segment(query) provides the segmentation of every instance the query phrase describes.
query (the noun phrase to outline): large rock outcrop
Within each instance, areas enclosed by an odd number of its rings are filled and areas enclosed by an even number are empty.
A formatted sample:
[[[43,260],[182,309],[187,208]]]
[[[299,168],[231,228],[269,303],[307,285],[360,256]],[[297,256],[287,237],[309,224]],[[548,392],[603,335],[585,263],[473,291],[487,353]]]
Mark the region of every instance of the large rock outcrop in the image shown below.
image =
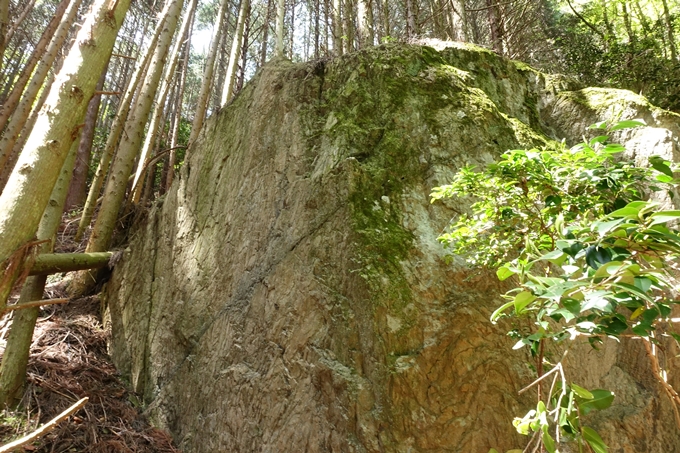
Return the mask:
[[[447,43],[430,46],[385,46],[307,65],[274,60],[256,75],[230,106],[213,116],[188,154],[181,178],[133,231],[131,243],[106,290],[106,303],[113,329],[112,358],[146,402],[153,421],[169,429],[186,452],[487,452],[489,448],[508,449],[527,441],[514,433],[510,420],[528,409],[532,397],[520,398],[516,392],[532,379],[525,351],[512,351],[507,326],[493,326],[487,321],[503,289],[494,276],[465,268],[459,259],[448,265],[436,238],[463,205],[429,203],[431,188],[446,183],[463,163],[486,163],[508,148],[532,146],[553,139],[579,140],[585,126],[601,119],[644,117],[650,126],[620,135],[642,159],[653,143],[655,154],[678,157],[678,117],[650,106],[642,97],[618,90],[584,89],[566,78],[547,76],[485,50]],[[671,405],[646,367],[641,347],[607,344],[600,353],[582,348],[576,380],[586,386],[611,388],[619,395],[614,405],[593,421],[615,452],[680,452],[680,431],[675,427]]]

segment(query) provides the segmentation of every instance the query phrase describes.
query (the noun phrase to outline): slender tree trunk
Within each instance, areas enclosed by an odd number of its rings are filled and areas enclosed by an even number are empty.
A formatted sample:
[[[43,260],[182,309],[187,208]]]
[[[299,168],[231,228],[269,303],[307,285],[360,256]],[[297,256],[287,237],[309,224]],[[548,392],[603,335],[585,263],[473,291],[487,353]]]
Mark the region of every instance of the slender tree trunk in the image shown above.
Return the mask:
[[[221,107],[225,106],[232,96],[237,64],[242,46],[244,29],[250,4],[248,0],[241,0],[241,2],[236,29],[234,34],[225,80],[225,84],[222,93],[220,104]]]
[[[18,141],[15,144],[5,168],[0,173],[0,194],[2,193],[13,170],[29,135],[35,124],[39,115],[39,112],[46,100],[56,76],[53,72],[44,86],[40,97],[34,106],[30,116],[23,129]]]
[[[90,101],[85,117],[84,127],[81,134],[75,161],[71,182],[64,206],[64,212],[69,211],[77,206],[81,206],[84,202],[87,190],[87,180],[90,164],[92,147],[99,110],[101,98],[101,94],[96,94],[102,90],[106,79],[107,69],[105,68],[101,75],[96,87],[96,93],[93,97]]]
[[[75,238],[76,242],[81,240],[85,230],[90,224],[103,183],[127,119],[135,94],[141,86],[141,82],[145,76],[165,22],[161,20],[157,25],[151,40],[142,60],[137,67],[127,87],[124,95],[120,103],[108,134],[107,140],[92,182],[88,194]],[[161,18],[168,12],[163,11]]]
[[[495,0],[486,0],[488,11],[488,19],[490,28],[492,48],[500,55],[503,55],[503,28],[502,17],[498,6]]]
[[[182,118],[182,113],[183,101],[190,51],[191,46],[190,42],[191,38],[191,33],[189,33],[185,46],[183,63],[181,71],[177,96],[175,116],[172,129],[171,140],[171,150],[168,159],[168,168],[165,183],[165,191],[168,191],[171,186],[174,179],[174,168],[176,160],[176,151],[175,149],[178,145],[179,132]]]
[[[345,38],[346,36],[345,48],[346,52],[351,52],[355,50],[355,40],[354,9],[353,0],[344,0],[343,5],[344,33]]]
[[[320,0],[315,0],[314,19],[314,59],[318,59],[320,56],[320,17],[321,13],[320,6]]]
[[[172,40],[183,4],[183,0],[168,0],[169,7],[167,15],[164,19],[164,26],[160,36],[142,88],[133,110],[127,120],[120,144],[114,159],[104,193],[102,204],[87,244],[86,252],[100,252],[108,249],[113,233],[118,215],[124,200],[129,178],[132,172],[134,161],[139,153],[144,131],[149,115],[154,97],[158,88]],[[72,281],[70,291],[75,294],[82,294],[89,288],[92,282],[89,272],[82,273]]]
[[[631,20],[626,1],[622,1],[621,4],[622,12],[622,16],[627,35],[628,35],[629,43],[633,44],[636,40],[635,34],[632,28]]]
[[[263,27],[263,35],[260,52],[260,66],[262,66],[266,63],[268,43],[270,25],[271,17],[272,4],[272,0],[267,0],[266,14]]]
[[[252,5],[251,3],[246,14],[246,19],[241,49],[240,53],[241,57],[241,63],[239,68],[239,72],[234,91],[234,93],[238,93],[243,88],[245,81],[245,77],[246,67],[248,59],[248,50],[250,43],[249,43],[251,28],[251,11]]]
[[[357,22],[359,34],[359,38],[360,46],[363,48],[372,46],[374,42],[374,29],[372,9],[372,0],[358,0],[357,7]]]
[[[668,44],[673,62],[677,62],[677,51],[674,38],[674,34],[672,20],[671,15],[669,9],[667,0],[662,0],[662,2],[664,13],[664,20],[666,27],[666,32],[668,40]]]
[[[417,29],[416,12],[414,0],[406,0],[405,4],[406,8],[406,35],[407,39],[412,39],[417,36],[418,31]],[[496,1],[494,0],[487,0],[490,1]]]
[[[31,108],[40,91],[49,72],[68,35],[69,30],[77,15],[78,9],[82,0],[73,0],[57,29],[55,34],[49,46],[37,66],[31,80],[22,96],[21,100],[14,111],[10,120],[0,139],[0,169],[4,167],[9,159],[15,144],[30,114]]]
[[[284,47],[283,43],[284,29],[285,7],[285,0],[278,0],[277,5],[277,12],[276,35],[276,57],[284,57]]]
[[[12,85],[12,90],[5,100],[0,108],[0,132],[4,129],[21,98],[23,92],[32,74],[35,67],[41,59],[52,39],[71,0],[62,0],[58,6],[53,17],[43,33],[39,41],[36,45],[28,61],[22,70],[17,81]],[[0,162],[3,160],[0,155]]]
[[[97,81],[111,54],[118,30],[129,6],[130,0],[118,0],[112,4],[110,0],[94,0],[90,13],[81,27],[75,41],[68,54],[52,88],[35,126],[32,131],[15,169],[10,178],[5,191],[0,196],[0,262],[6,270],[15,265],[12,256],[33,238],[73,141],[77,136],[80,124],[96,86]],[[7,297],[17,275],[13,271],[0,286],[0,310],[5,309]]]
[[[9,0],[0,0],[0,67],[1,69],[4,52],[6,48],[6,36],[8,31],[9,25]]]
[[[0,367],[0,408],[16,406],[22,398],[31,343],[35,325],[39,312],[39,307],[32,307],[19,310],[14,314],[5,350]],[[37,233],[37,239],[48,241],[40,246],[40,253],[50,253],[53,249],[53,240],[60,224],[64,204],[70,183],[79,141],[75,140],[64,163],[41,220]],[[28,277],[23,287],[18,303],[21,304],[42,299],[47,275]]]
[[[294,55],[294,47],[295,25],[295,0],[292,0],[292,4],[290,10],[290,18],[289,41],[289,53],[291,60]]]
[[[336,56],[343,55],[343,37],[341,14],[341,0],[333,0],[333,49]]]
[[[170,60],[164,74],[153,115],[142,147],[137,170],[133,184],[133,193],[132,200],[135,204],[139,202],[142,191],[141,183],[143,182],[144,171],[148,164],[151,157],[151,149],[158,135],[159,129],[163,123],[161,119],[168,96],[176,70],[183,43],[188,34],[191,27],[191,23],[198,0],[190,0],[191,2],[185,12],[182,27],[174,46],[170,54]]]
[[[452,5],[450,16],[451,17],[452,39],[458,41],[467,42],[469,41],[467,21],[467,16],[465,8],[465,0],[451,0],[451,7]]]
[[[215,64],[215,60],[220,43],[222,34],[223,24],[225,13],[228,7],[228,0],[222,0],[217,15],[217,22],[215,26],[215,31],[212,43],[208,53],[205,65],[202,82],[197,102],[196,110],[189,140],[189,144],[193,143],[197,137],[203,125],[207,109],[208,101],[212,86],[212,82]]]
[[[19,14],[17,18],[13,22],[7,31],[5,38],[5,43],[9,43],[16,31],[21,25],[25,19],[32,10],[37,0],[29,0],[26,4],[24,8]]]

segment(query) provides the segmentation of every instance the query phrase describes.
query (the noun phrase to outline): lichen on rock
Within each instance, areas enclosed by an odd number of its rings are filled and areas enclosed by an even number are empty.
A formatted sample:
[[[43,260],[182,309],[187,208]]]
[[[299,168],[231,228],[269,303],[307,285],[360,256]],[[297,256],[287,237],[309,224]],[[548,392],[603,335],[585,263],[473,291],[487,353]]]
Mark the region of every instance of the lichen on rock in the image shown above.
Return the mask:
[[[111,356],[143,396],[152,420],[171,431],[185,451],[487,452],[489,448],[508,449],[524,442],[509,422],[532,402],[516,392],[533,378],[522,351],[511,352],[506,330],[487,321],[503,289],[494,276],[466,268],[457,260],[448,265],[436,238],[452,217],[465,209],[464,203],[429,204],[430,189],[448,182],[459,167],[471,163],[483,166],[508,148],[528,147],[579,135],[574,126],[608,118],[615,102],[645,118],[653,127],[625,138],[643,144],[643,136],[663,127],[666,151],[675,157],[679,132],[671,126],[673,116],[616,91],[604,91],[605,106],[582,101],[593,94],[567,78],[545,75],[480,48],[438,42],[435,47],[420,45],[391,45],[368,49],[328,61],[299,64],[277,59],[264,67],[229,106],[211,118],[190,151],[179,181],[134,232],[130,250],[107,287],[106,301],[113,332]],[[658,433],[647,452],[660,452],[680,439],[660,390],[652,386],[625,400],[598,424],[609,439],[637,441],[638,432],[622,433],[614,428],[635,421]],[[596,384],[639,382],[636,358],[609,344],[602,353],[612,359],[595,364],[586,379]]]

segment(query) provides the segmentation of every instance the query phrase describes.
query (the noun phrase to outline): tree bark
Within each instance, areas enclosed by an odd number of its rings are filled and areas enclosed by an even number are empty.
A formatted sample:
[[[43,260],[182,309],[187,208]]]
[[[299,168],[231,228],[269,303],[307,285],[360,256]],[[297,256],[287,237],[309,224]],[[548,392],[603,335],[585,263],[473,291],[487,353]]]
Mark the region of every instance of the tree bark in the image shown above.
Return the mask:
[[[189,33],[197,4],[197,0],[190,0],[190,4],[186,9],[183,19],[183,23],[174,46],[170,54],[170,60],[165,72],[157,98],[156,106],[154,110],[154,114],[148,128],[144,143],[142,147],[137,170],[133,184],[133,189],[132,202],[136,204],[140,201],[142,190],[142,181],[144,181],[144,172],[151,157],[151,153],[152,147],[155,141],[162,123],[161,119],[176,70],[182,46]]]
[[[499,55],[503,55],[504,51],[503,46],[503,19],[497,4],[495,0],[486,0],[488,19],[490,30],[490,38],[492,47]]]
[[[94,0],[90,13],[81,27],[58,75],[39,117],[4,191],[0,197],[0,262],[3,268],[12,267],[11,256],[31,240],[35,233],[71,145],[77,136],[78,130],[101,73],[111,54],[118,30],[129,6],[130,0],[118,0],[112,4],[110,0]],[[0,311],[5,309],[7,297],[14,281],[9,277],[0,288]]]
[[[23,308],[14,314],[6,347],[0,367],[0,408],[16,406],[22,398],[30,347],[36,320],[39,312],[39,307]],[[53,240],[59,226],[64,203],[71,178],[77,150],[77,141],[74,141],[66,159],[63,164],[48,203],[41,219],[36,235],[38,240],[46,241],[39,246],[39,253],[52,252],[54,244]],[[23,304],[42,299],[47,274],[35,277],[28,277],[23,287],[18,304]],[[5,313],[0,312],[0,317]]]
[[[241,0],[241,2],[236,29],[234,34],[225,80],[225,84],[222,93],[220,104],[221,107],[225,106],[232,96],[237,64],[240,54],[242,48],[244,28],[247,17],[246,17],[249,10],[249,0]]]
[[[414,0],[406,0],[405,4],[406,8],[406,35],[407,39],[412,39],[418,34],[416,15],[417,15],[415,7]],[[496,1],[494,0],[486,0],[489,1]]]
[[[345,40],[344,45],[346,52],[351,52],[355,50],[355,36],[354,13],[354,9],[353,0],[344,0],[343,3],[344,35]]]
[[[276,34],[276,57],[284,57],[284,48],[283,43],[284,29],[285,7],[285,0],[278,0],[277,5],[277,11]]]
[[[374,29],[372,9],[372,0],[358,0],[357,7],[357,20],[359,35],[359,40],[361,48],[369,47],[374,44]]]
[[[104,192],[102,204],[87,244],[86,252],[100,252],[108,249],[113,233],[120,208],[124,200],[129,178],[140,149],[145,127],[147,123],[153,100],[158,88],[173,37],[182,8],[183,0],[168,0],[167,14],[163,20],[164,24],[142,88],[133,110],[127,120],[120,144],[112,164],[108,180]],[[86,272],[73,279],[70,290],[73,294],[84,294],[93,282],[88,273]]]
[[[90,101],[85,117],[84,125],[79,142],[70,188],[64,204],[64,212],[69,211],[77,206],[81,206],[85,200],[87,189],[87,180],[91,158],[92,147],[102,95],[100,94],[95,94]],[[105,68],[101,75],[96,87],[96,93],[102,92],[108,70]]]
[[[198,97],[196,109],[189,140],[189,144],[193,143],[198,136],[202,127],[206,114],[209,96],[211,91],[216,55],[220,44],[223,26],[224,17],[228,6],[228,0],[222,0],[218,12],[212,43],[207,56],[203,76],[202,82]]]
[[[260,55],[260,60],[259,67],[263,66],[266,62],[269,33],[271,17],[272,4],[272,0],[267,0],[266,13],[264,23],[263,36],[261,44]]]
[[[21,25],[33,8],[37,0],[29,0],[29,1],[21,12],[11,25],[7,31],[5,38],[5,44],[9,42],[12,38],[16,31]]]
[[[190,52],[191,46],[191,33],[189,33],[185,46],[184,52],[184,56],[177,94],[176,104],[171,136],[171,150],[168,159],[168,167],[164,184],[165,191],[168,191],[174,179],[174,168],[176,160],[176,148],[178,145],[179,132],[182,119],[181,112],[182,114],[183,100]]]
[[[108,137],[92,182],[88,194],[75,238],[76,241],[80,241],[86,229],[90,224],[103,183],[127,119],[134,97],[147,71],[159,37],[164,26],[164,22],[162,19],[157,25],[151,40],[126,89],[113,120],[113,125],[110,127]],[[167,12],[167,7],[162,13],[162,18]]]
[[[11,86],[11,91],[0,108],[0,131],[4,130],[5,127],[21,98],[23,92],[32,74],[35,67],[41,59],[46,49],[53,37],[71,0],[62,0],[58,6],[53,17],[41,36],[26,64],[21,71],[18,80]],[[2,162],[2,149],[0,149],[0,162]]]
[[[335,55],[338,56],[343,54],[343,42],[342,35],[343,37],[341,14],[341,0],[333,0],[333,46]]]
[[[0,194],[2,193],[13,170],[20,154],[25,144],[27,139],[37,120],[39,112],[46,100],[52,85],[55,79],[55,74],[52,73],[43,88],[40,97],[34,106],[30,116],[23,129],[18,141],[16,142],[7,162],[4,168],[0,172]]]
[[[674,39],[674,35],[673,26],[671,15],[669,9],[667,0],[662,0],[662,2],[664,13],[664,20],[666,27],[666,33],[667,35],[669,48],[673,62],[677,62],[677,51]]]
[[[9,0],[0,0],[0,69],[1,69],[5,50],[6,46],[6,36],[8,31],[9,25]]]
[[[30,114],[31,108],[40,91],[49,72],[68,35],[70,29],[77,15],[82,0],[73,0],[58,27],[54,36],[35,69],[34,73],[8,123],[0,138],[0,169],[6,165],[16,142]]]

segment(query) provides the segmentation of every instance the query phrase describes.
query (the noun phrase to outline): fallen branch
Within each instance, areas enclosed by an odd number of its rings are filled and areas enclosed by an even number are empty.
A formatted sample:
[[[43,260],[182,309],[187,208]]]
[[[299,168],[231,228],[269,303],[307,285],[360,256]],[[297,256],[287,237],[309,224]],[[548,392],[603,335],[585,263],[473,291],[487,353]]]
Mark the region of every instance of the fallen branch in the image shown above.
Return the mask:
[[[5,310],[5,313],[9,311],[22,309],[40,306],[46,305],[63,304],[69,302],[70,299],[66,298],[62,298],[58,299],[45,299],[18,304],[8,305]]]
[[[100,268],[108,264],[114,253],[112,252],[96,252],[94,253],[67,253],[41,254],[35,257],[35,261],[30,270],[29,275],[41,275],[81,270]]]
[[[23,446],[32,442],[43,435],[54,429],[59,423],[67,418],[84,406],[88,399],[87,397],[84,397],[50,421],[39,428],[32,433],[4,446],[0,447],[0,453],[8,453],[16,450]]]

